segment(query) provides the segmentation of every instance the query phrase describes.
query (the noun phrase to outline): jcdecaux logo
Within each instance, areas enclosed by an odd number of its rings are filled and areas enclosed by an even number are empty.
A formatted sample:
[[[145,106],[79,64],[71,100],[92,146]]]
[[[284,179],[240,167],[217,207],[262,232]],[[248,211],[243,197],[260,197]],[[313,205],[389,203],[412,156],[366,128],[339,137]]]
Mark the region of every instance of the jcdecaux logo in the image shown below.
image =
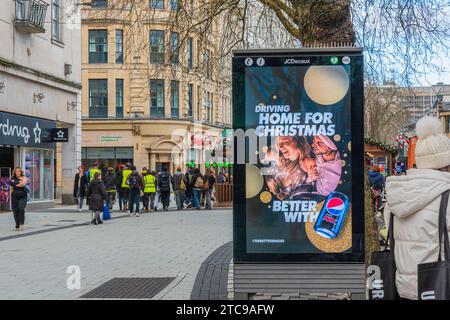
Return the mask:
[[[310,62],[310,60],[308,59],[299,59],[289,58],[284,61],[284,64],[309,64]]]

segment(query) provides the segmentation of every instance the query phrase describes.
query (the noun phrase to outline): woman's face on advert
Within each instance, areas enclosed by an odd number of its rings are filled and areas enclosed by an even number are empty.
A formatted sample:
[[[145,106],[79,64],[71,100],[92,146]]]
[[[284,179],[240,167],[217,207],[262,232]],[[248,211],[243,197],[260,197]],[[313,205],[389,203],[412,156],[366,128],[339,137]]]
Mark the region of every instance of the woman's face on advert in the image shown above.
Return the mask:
[[[301,152],[297,145],[296,140],[292,137],[279,137],[278,140],[278,148],[284,158],[288,160],[293,161],[297,160],[301,155]]]

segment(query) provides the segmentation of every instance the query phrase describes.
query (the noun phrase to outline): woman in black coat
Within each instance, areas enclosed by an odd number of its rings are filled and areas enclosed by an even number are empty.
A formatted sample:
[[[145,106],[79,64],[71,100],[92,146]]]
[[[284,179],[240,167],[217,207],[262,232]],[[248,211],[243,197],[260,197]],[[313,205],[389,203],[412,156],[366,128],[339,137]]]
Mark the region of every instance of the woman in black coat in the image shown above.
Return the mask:
[[[84,199],[86,197],[86,193],[88,185],[88,180],[84,172],[84,170],[82,166],[78,167],[78,172],[75,177],[74,182],[74,188],[73,197],[77,200],[79,208],[80,213],[82,210]]]
[[[13,176],[11,177],[10,184],[13,189],[12,195],[11,193],[12,208],[16,225],[16,231],[22,231],[24,226],[25,218],[25,208],[27,204],[28,193],[26,188],[28,181],[26,177],[22,168],[18,167],[14,169]]]
[[[103,223],[100,217],[100,212],[103,212],[103,206],[106,199],[107,195],[104,183],[101,179],[101,173],[97,171],[94,175],[94,179],[89,185],[87,191],[87,196],[88,200],[89,208],[92,212],[92,219],[93,219],[91,223],[96,225]]]

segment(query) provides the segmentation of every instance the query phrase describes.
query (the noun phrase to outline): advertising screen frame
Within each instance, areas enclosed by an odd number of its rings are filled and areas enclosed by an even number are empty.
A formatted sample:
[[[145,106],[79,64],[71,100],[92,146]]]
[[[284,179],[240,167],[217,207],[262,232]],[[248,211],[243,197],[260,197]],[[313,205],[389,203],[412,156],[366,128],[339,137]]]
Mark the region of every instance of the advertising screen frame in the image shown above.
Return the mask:
[[[351,85],[351,101],[352,187],[352,252],[335,253],[247,253],[246,202],[246,175],[245,164],[236,163],[238,149],[234,147],[233,204],[233,247],[235,263],[363,263],[365,259],[364,191],[364,86],[363,53],[361,48],[325,48],[323,49],[299,49],[239,50],[233,51],[232,70],[233,100],[233,130],[246,130],[245,70],[249,65],[249,61],[256,63],[262,61],[270,66],[270,61],[278,61],[279,65],[281,60],[286,61],[303,61],[313,57],[350,57],[352,78]],[[235,146],[238,144],[235,137]]]

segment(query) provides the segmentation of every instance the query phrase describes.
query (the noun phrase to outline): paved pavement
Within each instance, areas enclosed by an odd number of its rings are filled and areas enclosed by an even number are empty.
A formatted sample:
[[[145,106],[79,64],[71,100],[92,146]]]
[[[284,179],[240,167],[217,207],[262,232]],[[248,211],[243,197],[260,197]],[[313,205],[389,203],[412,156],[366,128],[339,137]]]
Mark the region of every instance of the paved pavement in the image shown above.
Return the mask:
[[[0,214],[0,299],[76,299],[113,278],[140,277],[174,277],[175,279],[152,299],[189,299],[200,267],[207,257],[219,247],[232,240],[232,210],[222,209],[207,211],[173,211],[142,215],[138,218],[117,212],[112,214],[116,219],[108,221],[99,226],[86,225],[90,218],[88,211],[80,213],[73,207],[66,206],[46,210],[42,212],[27,212],[25,231],[19,233],[15,231],[11,214]],[[81,267],[81,288],[73,290],[67,288],[66,281],[71,274],[66,273],[67,268],[72,265]]]

